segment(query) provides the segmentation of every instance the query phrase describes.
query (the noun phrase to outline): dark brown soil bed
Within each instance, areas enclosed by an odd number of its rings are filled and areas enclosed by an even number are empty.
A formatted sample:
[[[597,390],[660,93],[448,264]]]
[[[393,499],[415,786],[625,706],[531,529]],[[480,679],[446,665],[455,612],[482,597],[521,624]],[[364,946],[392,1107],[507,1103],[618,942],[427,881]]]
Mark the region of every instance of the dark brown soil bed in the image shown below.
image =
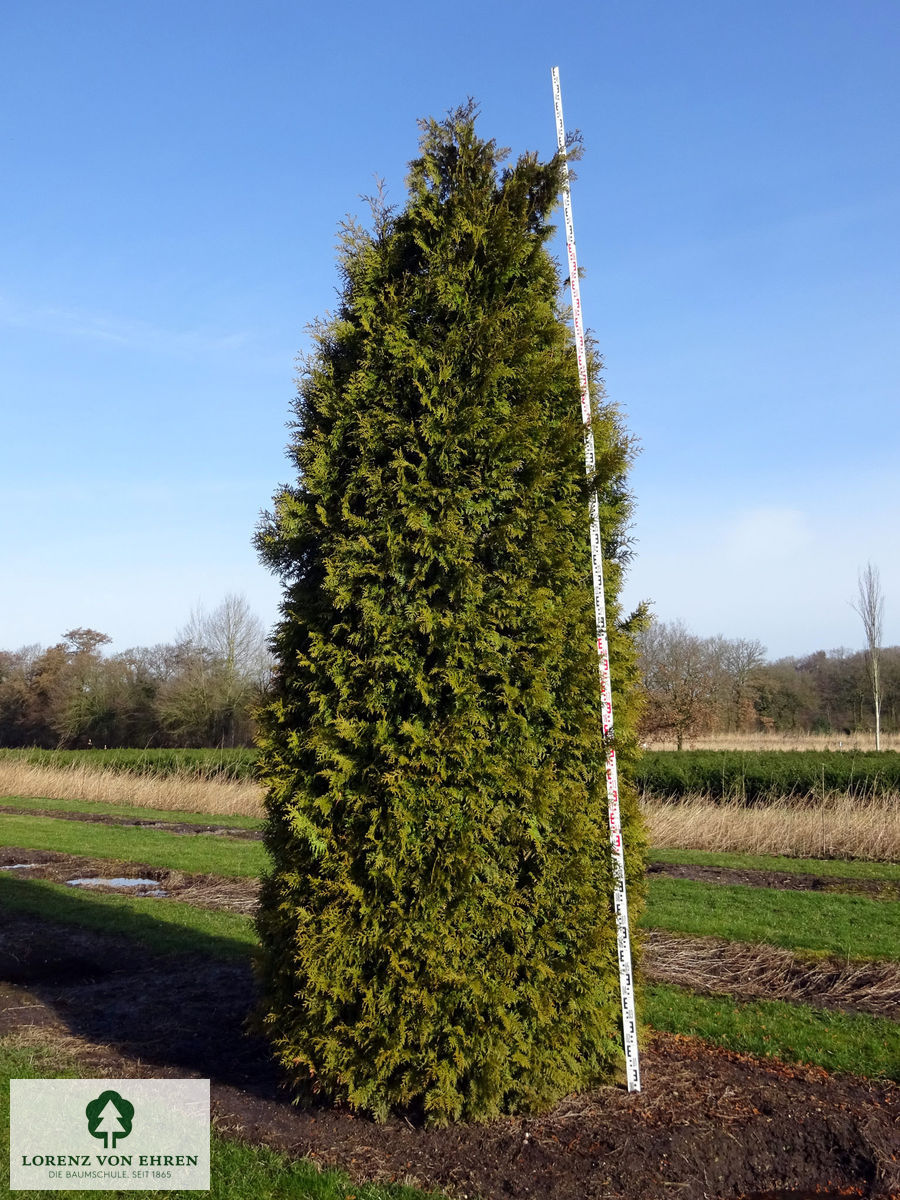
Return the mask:
[[[726,884],[739,884],[783,890],[808,890],[855,893],[888,900],[900,900],[900,882],[863,879],[850,879],[834,876],[743,868],[739,869],[715,867],[696,864],[680,864],[653,862],[648,865],[648,874],[651,878],[655,875],[706,882]]]
[[[196,955],[157,957],[122,939],[6,913],[0,927],[0,1029],[17,1039],[56,1043],[83,1063],[85,1072],[125,1076],[197,1075],[211,1078],[215,1120],[223,1133],[345,1169],[356,1179],[410,1180],[453,1196],[497,1200],[656,1200],[670,1196],[729,1200],[791,1189],[880,1197],[900,1194],[900,1091],[895,1085],[735,1055],[687,1038],[655,1034],[643,1050],[643,1092],[634,1095],[615,1085],[563,1100],[547,1115],[436,1129],[419,1128],[398,1116],[382,1126],[327,1103],[307,1111],[294,1109],[280,1090],[264,1044],[244,1031],[255,998],[251,971],[245,963],[215,962]]]
[[[163,891],[167,898],[188,902],[196,906],[247,914],[254,913],[257,902],[258,879],[223,877],[206,874],[191,874],[147,864],[121,862],[55,852],[13,847],[0,847],[0,873],[22,878],[43,879],[65,884],[74,879],[109,878],[125,877],[146,879],[154,882],[142,887],[129,887],[126,894],[140,896]],[[103,885],[89,885],[89,891],[123,894],[121,889]]]
[[[262,840],[263,835],[260,830],[238,828],[214,824],[199,824],[128,817],[98,813],[86,813],[53,809],[24,808],[11,805],[0,805],[0,813],[51,817],[66,820],[112,825],[135,826],[154,828],[180,834],[202,834],[222,836],[247,840]]]

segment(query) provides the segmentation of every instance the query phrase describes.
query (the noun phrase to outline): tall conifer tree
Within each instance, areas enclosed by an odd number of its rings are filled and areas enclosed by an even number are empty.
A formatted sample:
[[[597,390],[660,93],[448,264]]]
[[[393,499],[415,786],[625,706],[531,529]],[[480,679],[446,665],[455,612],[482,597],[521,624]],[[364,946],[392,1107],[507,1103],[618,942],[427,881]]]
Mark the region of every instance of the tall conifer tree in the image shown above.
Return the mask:
[[[473,104],[422,124],[421,154],[410,166],[408,202],[399,214],[377,210],[374,231],[346,226],[341,255],[343,289],[338,313],[315,328],[315,347],[301,375],[290,450],[299,478],[280,490],[256,537],[261,556],[284,580],[283,614],[273,639],[281,669],[261,724],[261,760],[268,807],[267,844],[274,863],[260,894],[262,1025],[300,1094],[320,1091],[382,1116],[400,1105],[437,1121],[543,1108],[565,1093],[611,1077],[621,1062],[621,1036],[598,671],[595,644],[579,385],[557,265],[546,249],[563,163],[526,154],[503,170],[504,151],[477,136]],[[594,419],[610,622],[616,717],[632,915],[639,910],[644,842],[627,772],[635,743],[635,621],[622,621],[617,599],[631,502],[624,479],[631,448],[615,408],[600,401]]]

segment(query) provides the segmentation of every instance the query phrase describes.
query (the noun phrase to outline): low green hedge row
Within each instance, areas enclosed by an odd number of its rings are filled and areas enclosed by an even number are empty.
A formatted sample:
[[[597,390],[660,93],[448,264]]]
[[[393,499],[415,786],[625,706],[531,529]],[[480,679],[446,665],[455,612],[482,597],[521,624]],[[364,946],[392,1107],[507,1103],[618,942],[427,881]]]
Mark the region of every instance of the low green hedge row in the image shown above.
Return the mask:
[[[256,751],[251,748],[217,749],[129,749],[117,748],[81,750],[8,749],[0,750],[0,762],[19,759],[37,765],[56,767],[84,766],[93,769],[156,775],[187,773],[207,778],[242,779],[253,778],[255,773]]]
[[[843,791],[859,796],[900,792],[900,753],[893,751],[873,752],[839,751],[646,751],[637,767],[637,788],[656,796],[681,796],[699,792],[718,798],[742,798],[752,803],[783,795],[815,798],[825,791]],[[255,776],[256,751],[251,748],[228,749],[148,749],[74,750],[0,749],[0,760],[19,759],[47,766],[87,765],[93,768],[162,775],[185,771],[209,778],[248,779]]]
[[[809,750],[805,751],[645,751],[638,766],[636,782],[640,790],[656,796],[683,796],[693,793],[707,794],[715,798],[739,798],[753,804],[784,795],[815,798],[826,792],[840,791],[858,796],[879,795],[900,791],[900,753],[894,751],[870,752]]]

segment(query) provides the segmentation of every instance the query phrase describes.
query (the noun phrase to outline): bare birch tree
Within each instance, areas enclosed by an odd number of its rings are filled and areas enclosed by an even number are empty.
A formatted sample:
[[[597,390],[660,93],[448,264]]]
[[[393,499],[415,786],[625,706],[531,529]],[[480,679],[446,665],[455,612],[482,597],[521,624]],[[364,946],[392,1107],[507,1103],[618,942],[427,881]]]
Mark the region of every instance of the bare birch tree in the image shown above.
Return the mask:
[[[879,660],[881,648],[884,600],[881,588],[879,570],[869,561],[864,569],[858,573],[858,602],[851,604],[863,622],[867,645],[866,664],[872,690],[875,718],[875,750],[881,750],[880,727],[881,703],[880,668]]]

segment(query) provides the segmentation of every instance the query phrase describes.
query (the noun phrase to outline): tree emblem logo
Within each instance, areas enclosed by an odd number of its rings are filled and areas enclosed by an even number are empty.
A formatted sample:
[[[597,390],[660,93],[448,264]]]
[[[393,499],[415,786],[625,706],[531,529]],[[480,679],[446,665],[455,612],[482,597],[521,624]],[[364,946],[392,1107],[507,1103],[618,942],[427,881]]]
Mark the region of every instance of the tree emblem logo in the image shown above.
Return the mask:
[[[129,1135],[132,1130],[132,1121],[134,1114],[134,1106],[115,1091],[107,1090],[89,1103],[85,1110],[90,1134],[97,1138],[103,1138],[105,1149],[115,1149],[117,1141]]]

